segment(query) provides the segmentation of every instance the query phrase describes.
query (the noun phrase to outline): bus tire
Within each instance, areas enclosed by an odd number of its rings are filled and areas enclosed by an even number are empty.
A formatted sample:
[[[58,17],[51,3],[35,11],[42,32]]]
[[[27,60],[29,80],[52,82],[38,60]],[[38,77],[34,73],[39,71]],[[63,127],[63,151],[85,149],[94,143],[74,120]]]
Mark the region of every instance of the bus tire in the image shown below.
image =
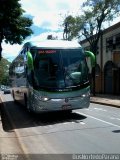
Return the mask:
[[[30,112],[29,106],[28,105],[28,101],[27,94],[24,94],[24,105],[26,109]]]
[[[72,113],[72,110],[67,110],[63,111],[65,113],[63,114],[67,114],[68,115]]]

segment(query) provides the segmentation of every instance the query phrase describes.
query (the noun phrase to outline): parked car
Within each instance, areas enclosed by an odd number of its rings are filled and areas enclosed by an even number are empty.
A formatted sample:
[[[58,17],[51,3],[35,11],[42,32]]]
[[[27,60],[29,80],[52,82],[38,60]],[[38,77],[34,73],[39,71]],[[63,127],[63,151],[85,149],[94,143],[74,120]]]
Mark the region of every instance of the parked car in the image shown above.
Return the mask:
[[[11,92],[11,90],[9,86],[1,85],[0,86],[0,90],[3,91],[4,94],[10,94]]]
[[[6,86],[2,85],[0,87],[1,91],[4,91],[5,87]]]
[[[10,94],[11,92],[11,90],[9,89],[4,89],[4,94]]]

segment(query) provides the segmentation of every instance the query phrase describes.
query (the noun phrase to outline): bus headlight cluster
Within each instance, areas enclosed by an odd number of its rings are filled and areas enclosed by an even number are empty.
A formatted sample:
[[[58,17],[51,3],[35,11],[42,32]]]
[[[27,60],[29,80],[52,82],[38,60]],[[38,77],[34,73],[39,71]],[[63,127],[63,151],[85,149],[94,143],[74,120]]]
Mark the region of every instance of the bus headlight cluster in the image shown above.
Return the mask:
[[[81,97],[86,98],[84,97],[89,97],[90,96],[90,92],[88,92],[86,93],[81,95]]]
[[[40,100],[43,101],[49,101],[50,99],[46,97],[41,97]]]
[[[44,101],[45,102],[50,100],[50,98],[40,96],[34,95],[35,99],[37,100]]]

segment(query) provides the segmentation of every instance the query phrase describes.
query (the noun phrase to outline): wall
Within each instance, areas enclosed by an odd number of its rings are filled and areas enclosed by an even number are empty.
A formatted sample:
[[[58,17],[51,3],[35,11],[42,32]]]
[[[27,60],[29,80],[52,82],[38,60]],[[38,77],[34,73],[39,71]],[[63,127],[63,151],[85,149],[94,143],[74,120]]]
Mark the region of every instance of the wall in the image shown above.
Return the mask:
[[[100,73],[96,75],[96,93],[100,93],[115,94],[120,94],[120,43],[119,45],[116,41],[116,38],[120,32],[120,22],[104,30],[103,33],[100,38],[98,45],[98,50],[99,54],[96,56],[97,62],[97,66],[100,67]],[[82,46],[85,48],[89,48],[89,43],[85,40],[83,41],[82,42]],[[88,61],[88,65],[90,69],[90,73],[91,71],[91,69],[90,64]]]

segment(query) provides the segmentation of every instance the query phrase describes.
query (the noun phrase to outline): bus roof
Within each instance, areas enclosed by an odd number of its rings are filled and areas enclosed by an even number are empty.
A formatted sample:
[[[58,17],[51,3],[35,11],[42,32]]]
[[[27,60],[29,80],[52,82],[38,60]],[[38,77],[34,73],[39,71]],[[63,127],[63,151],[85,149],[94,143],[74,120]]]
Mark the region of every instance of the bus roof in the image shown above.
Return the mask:
[[[43,48],[81,48],[81,46],[78,42],[74,41],[59,40],[46,40],[44,41],[34,41],[28,42],[24,44],[23,48],[26,47],[24,48],[28,47],[32,47]]]

